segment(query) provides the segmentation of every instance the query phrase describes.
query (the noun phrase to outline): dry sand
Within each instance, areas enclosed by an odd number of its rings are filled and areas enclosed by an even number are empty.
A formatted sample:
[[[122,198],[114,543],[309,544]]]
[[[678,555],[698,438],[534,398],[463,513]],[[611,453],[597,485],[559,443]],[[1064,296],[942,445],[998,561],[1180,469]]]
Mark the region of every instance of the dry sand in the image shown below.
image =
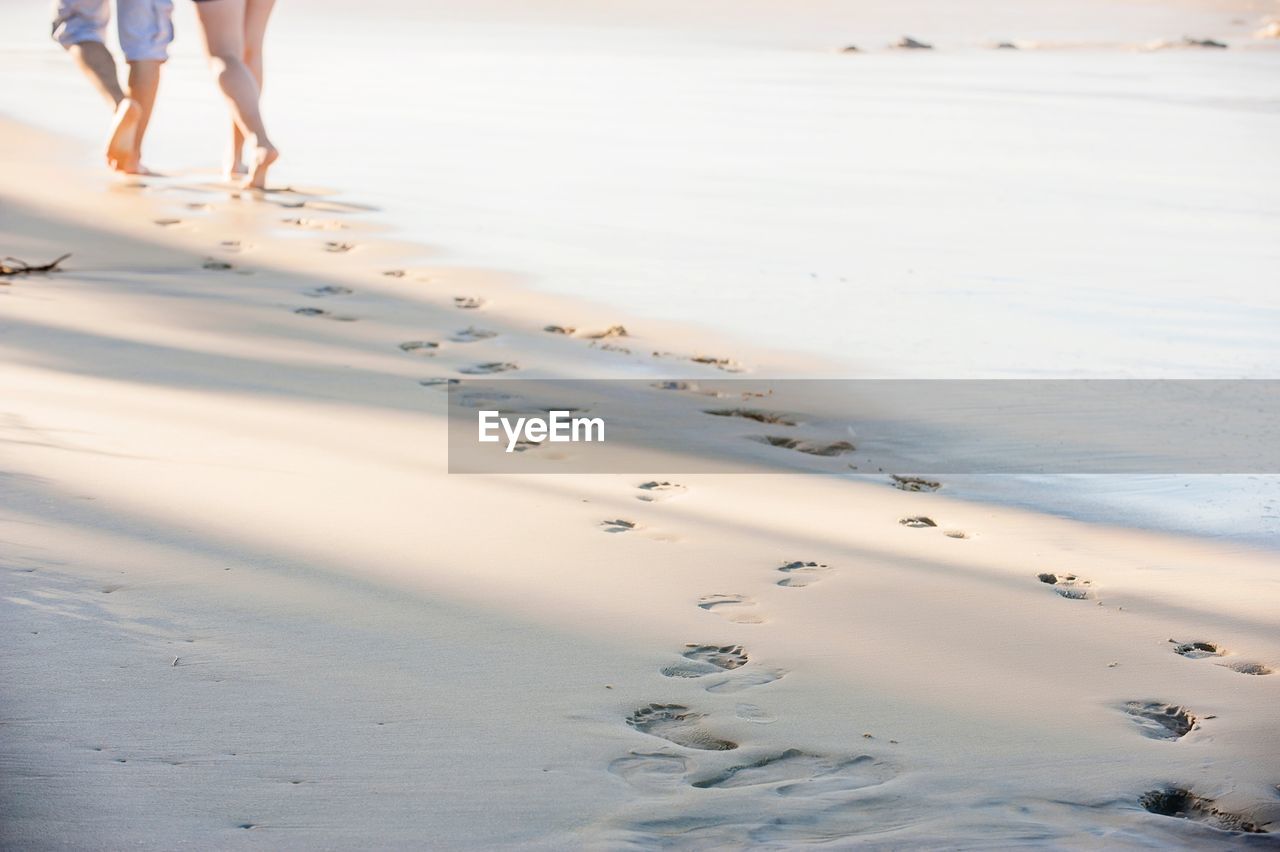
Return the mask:
[[[1266,846],[1274,835],[1224,832],[1223,828],[1280,828],[1280,675],[1257,673],[1280,668],[1280,576],[1272,553],[956,502],[945,495],[817,476],[447,476],[442,391],[418,383],[482,361],[514,362],[529,377],[637,374],[651,349],[733,357],[760,375],[799,374],[807,365],[776,353],[743,351],[694,329],[632,322],[600,307],[530,293],[509,275],[431,263],[427,250],[379,238],[375,217],[340,198],[279,192],[257,201],[184,179],[120,183],[82,168],[83,150],[10,123],[0,126],[3,252],[35,262],[73,251],[62,273],[10,279],[0,290],[0,494],[0,683],[0,844],[6,848],[586,848],[833,845],[899,848]],[[618,322],[633,333],[631,355],[541,330],[550,323],[603,329]],[[1190,798],[1146,803],[1192,819],[1149,813],[1143,794],[1186,789]],[[434,356],[399,348],[415,340],[441,342]],[[687,378],[719,374],[691,362],[674,369]],[[484,340],[455,341],[468,326],[498,333]],[[682,486],[657,492],[639,487],[649,478]],[[902,525],[923,515],[937,527]]]

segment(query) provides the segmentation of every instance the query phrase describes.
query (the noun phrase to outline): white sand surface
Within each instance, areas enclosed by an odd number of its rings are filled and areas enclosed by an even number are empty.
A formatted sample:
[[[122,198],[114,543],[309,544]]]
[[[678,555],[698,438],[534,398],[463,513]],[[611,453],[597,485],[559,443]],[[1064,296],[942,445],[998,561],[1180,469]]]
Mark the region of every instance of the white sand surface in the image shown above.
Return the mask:
[[[888,481],[796,475],[678,476],[658,465],[646,476],[449,476],[442,393],[419,383],[483,361],[512,361],[532,377],[723,375],[708,367],[647,357],[653,350],[734,357],[758,375],[999,374],[1274,376],[1273,213],[1276,52],[1249,37],[1268,4],[1004,4],[948,13],[942,4],[716,3],[398,4],[402,27],[374,13],[325,27],[343,4],[281,4],[279,65],[267,102],[283,126],[281,180],[296,191],[239,199],[195,165],[216,163],[218,110],[186,29],[167,78],[153,149],[167,177],[122,183],[99,173],[81,118],[98,107],[57,50],[31,38],[45,12],[5,0],[0,103],[0,253],[38,262],[71,251],[65,271],[0,287],[0,848],[715,848],[825,844],[837,848],[1274,848],[1280,820],[1280,676],[1280,660],[1280,584],[1269,481],[1244,502],[1240,482],[1214,480],[1224,510],[1194,500],[1198,537],[1168,519],[1168,480],[1139,491],[1162,521],[1134,530],[1133,500],[1089,514],[1060,477],[1039,484],[1091,524],[1030,510],[1044,501],[1005,481],[944,482],[940,493],[903,493]],[[955,45],[952,53],[837,55],[849,41],[874,47],[905,32]],[[541,330],[547,324],[629,328],[629,355]],[[1125,711],[1129,704],[1183,707],[1195,723],[1182,737]],[[1230,39],[1227,53],[1134,50],[1185,33]],[[417,91],[357,86],[389,73],[385,55],[414,57]],[[1191,820],[1148,813],[1144,793],[1186,789]],[[989,38],[1043,41],[1010,73]],[[824,308],[850,303],[840,275],[861,287],[853,317]],[[687,428],[731,438],[733,425],[689,420]],[[416,339],[442,342],[428,357],[398,348]],[[682,485],[650,502],[646,479]],[[1016,130],[1019,156],[988,147]],[[498,332],[474,343],[455,340],[469,326]],[[1008,274],[1017,297],[979,278]],[[301,108],[308,85],[333,97]],[[1244,511],[1249,535],[1222,536]],[[915,171],[923,153],[956,154]],[[990,182],[997,206],[972,204]],[[1205,168],[1170,182],[1189,161]]]
[[[66,273],[17,280],[3,289],[3,727],[0,790],[7,848],[215,848],[781,846],[818,842],[886,847],[1265,845],[1268,839],[1149,813],[1138,804],[1146,791],[1182,787],[1245,821],[1272,827],[1279,818],[1277,677],[1233,670],[1240,662],[1280,668],[1280,576],[1267,553],[958,502],[944,496],[814,476],[696,476],[668,500],[642,502],[639,477],[447,477],[440,392],[415,380],[494,356],[517,359],[530,374],[608,373],[618,354],[540,330],[552,318],[606,325],[617,316],[524,290],[480,271],[421,264],[392,279],[407,250],[363,229],[370,216],[301,208],[308,223],[345,224],[339,231],[300,229],[275,201],[330,206],[295,194],[258,203],[164,179],[122,187],[76,168],[60,142],[6,124],[3,231],[13,254],[35,260],[73,249]],[[1184,706],[1198,721],[1180,740],[1154,739],[1122,709],[1128,701]],[[447,345],[427,362],[397,349],[406,338],[441,338],[472,323],[501,333],[491,340]],[[721,671],[682,657],[689,645],[740,646],[745,665]],[[646,324],[633,332],[654,349],[678,347],[688,330]],[[1168,640],[1215,643],[1224,655],[1187,659]],[[1036,577],[1075,574],[1074,600]],[[490,299],[480,311],[453,307],[461,292]],[[795,369],[763,351],[749,354],[765,370]],[[335,232],[359,247],[337,255],[324,247]],[[600,524],[618,516],[640,526],[614,535]],[[293,313],[316,304],[353,322]],[[900,518],[928,514],[939,527],[911,529]],[[818,561],[817,570],[779,571],[791,561]],[[204,257],[225,259],[232,269],[203,269]],[[326,285],[352,293],[309,298]]]

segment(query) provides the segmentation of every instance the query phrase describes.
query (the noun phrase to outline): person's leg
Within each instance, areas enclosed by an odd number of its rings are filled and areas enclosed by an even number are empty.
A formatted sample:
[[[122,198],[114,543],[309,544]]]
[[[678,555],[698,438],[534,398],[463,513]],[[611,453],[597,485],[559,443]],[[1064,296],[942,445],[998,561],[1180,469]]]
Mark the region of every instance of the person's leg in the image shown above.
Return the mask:
[[[109,101],[113,109],[124,99],[125,95],[119,83],[117,66],[110,52],[103,43],[96,41],[86,41],[71,45],[67,50],[75,62],[97,91]]]
[[[154,60],[137,60],[129,63],[128,86],[128,97],[140,105],[141,113],[138,123],[134,153],[140,164],[142,143],[153,111],[160,80],[162,62]]]
[[[264,74],[263,51],[266,28],[276,0],[246,0],[245,21],[245,46],[244,61],[258,83],[260,95],[264,85]],[[232,137],[231,155],[228,159],[228,174],[244,174],[246,170],[241,159],[244,142],[244,137],[234,120],[231,127]]]
[[[162,64],[167,60],[168,47],[173,38],[172,15],[172,0],[117,0],[118,33],[121,46],[129,63],[128,98],[139,105],[139,113],[132,152],[124,170],[134,172],[146,172],[141,165],[141,146],[153,109],[158,89]]]
[[[246,0],[201,0],[196,7],[211,65],[217,81],[231,108],[234,119],[253,151],[252,166],[248,186],[263,187],[267,169],[278,155],[268,136],[260,111],[258,84],[245,61]]]
[[[104,43],[106,27],[109,21],[109,8],[107,0],[59,0],[56,6],[52,32],[53,38],[66,49],[74,61],[97,91],[109,100],[113,109],[126,97],[120,86],[115,61]]]

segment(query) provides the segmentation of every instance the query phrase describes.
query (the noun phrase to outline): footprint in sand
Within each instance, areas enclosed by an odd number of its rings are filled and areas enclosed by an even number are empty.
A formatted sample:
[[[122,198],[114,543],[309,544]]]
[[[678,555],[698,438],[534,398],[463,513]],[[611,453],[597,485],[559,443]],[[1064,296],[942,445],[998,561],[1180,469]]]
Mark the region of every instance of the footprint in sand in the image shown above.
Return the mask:
[[[517,370],[520,368],[515,363],[509,362],[485,362],[477,364],[459,368],[459,372],[470,375],[484,375]]]
[[[682,786],[689,767],[688,760],[681,756],[672,754],[631,752],[628,756],[616,759],[610,763],[608,768],[611,773],[620,777],[633,786],[643,791],[656,792],[671,790]]]
[[[436,387],[447,388],[461,383],[461,380],[456,378],[434,377],[420,380],[419,384],[424,387]]]
[[[355,322],[355,317],[343,315],[335,315],[324,309],[308,307],[294,309],[294,313],[301,316],[316,317],[320,317],[334,321],[343,322]]]
[[[1174,645],[1173,652],[1179,655],[1191,659],[1199,659],[1224,656],[1228,651],[1220,645],[1206,641],[1178,642],[1173,639],[1168,639],[1170,643]],[[1231,661],[1217,664],[1242,674],[1257,676],[1265,676],[1273,673],[1272,669],[1265,664],[1254,661]]]
[[[320,220],[308,218],[296,217],[291,218],[287,218],[280,220],[285,224],[301,228],[313,230],[341,230],[347,227],[344,223],[332,220]]]
[[[935,492],[941,488],[941,483],[934,481],[912,476],[891,475],[892,484],[898,489],[909,492]]]
[[[493,338],[499,335],[497,332],[471,327],[465,329],[457,332],[449,338],[452,342],[465,343],[475,342]]]
[[[1195,728],[1199,719],[1183,707],[1157,702],[1130,701],[1123,706],[1124,711],[1139,728],[1146,737],[1157,739],[1178,740]]]
[[[229,252],[239,252],[243,246],[239,240],[222,240],[219,245],[222,249]]]
[[[631,531],[639,528],[638,523],[623,519],[615,519],[600,522],[604,532],[613,533],[622,533]]]
[[[808,561],[793,561],[782,564],[777,570],[787,576],[777,582],[778,586],[790,588],[803,588],[818,581],[822,575],[831,570],[829,566],[823,563]]]
[[[892,48],[903,50],[932,50],[934,45],[920,41],[909,36],[902,36],[899,40],[891,45]]]
[[[720,417],[739,418],[762,423],[790,426],[798,425],[801,421],[793,415],[757,409],[739,408],[728,408],[726,409],[707,409],[702,412],[712,416]]]
[[[921,516],[914,516],[899,519],[900,525],[912,528],[933,528],[937,526],[936,522],[929,517]]]
[[[386,277],[397,278],[402,278],[406,275],[406,271],[402,269],[392,269],[390,270],[384,270],[381,274]]]
[[[1225,654],[1225,649],[1213,643],[1199,641],[1180,643],[1173,639],[1169,639],[1170,643],[1174,644],[1173,653],[1192,659],[1221,656]]]
[[[856,449],[854,445],[846,441],[827,442],[806,440],[783,436],[754,436],[750,439],[771,446],[791,450],[809,455],[828,457],[840,456]]]
[[[704,730],[700,724],[705,715],[691,710],[684,705],[651,703],[636,710],[626,718],[626,724],[636,730],[690,749],[720,751],[736,749],[738,745],[734,742],[717,737]]]
[[[628,337],[629,335],[624,326],[620,325],[614,325],[600,331],[594,332],[584,332],[581,336],[588,339],[597,340],[601,340],[620,337]]]
[[[181,224],[182,220],[175,218],[161,218],[152,221],[158,226],[165,227]]]
[[[233,264],[214,258],[206,258],[202,264],[202,268],[206,270],[217,271],[227,271],[233,268]]]
[[[352,294],[352,290],[346,287],[335,285],[327,285],[317,287],[304,291],[303,294],[309,297],[318,298],[348,295]]]
[[[732,677],[712,683],[705,688],[707,692],[722,694],[732,694],[778,681],[785,676],[786,670],[776,669],[757,670],[740,673]]]
[[[1081,579],[1073,574],[1058,575],[1051,573],[1041,573],[1037,575],[1039,581],[1053,587],[1055,592],[1062,597],[1071,600],[1086,600],[1092,598],[1091,581]]]
[[[571,336],[576,332],[576,328],[571,326],[551,325],[544,326],[543,330],[548,333],[567,336]]]
[[[697,606],[702,609],[722,616],[733,622],[746,624],[763,622],[763,617],[751,611],[756,605],[755,601],[746,596],[734,594],[715,594],[703,596],[699,600]]]
[[[740,645],[730,645],[722,646],[687,644],[686,649],[682,654],[686,661],[664,667],[660,673],[667,677],[696,678],[739,668],[748,662],[748,655]]]
[[[685,486],[665,481],[650,481],[637,486],[642,493],[636,495],[638,500],[646,502],[654,502],[671,498],[687,491]]]
[[[689,357],[689,360],[695,363],[712,366],[727,372],[742,372],[744,368],[739,364],[731,359],[702,355]]]
[[[1140,797],[1139,804],[1147,811],[1153,814],[1203,823],[1223,831],[1253,833],[1266,833],[1266,829],[1247,816],[1223,811],[1215,807],[1215,800],[1195,795],[1184,788],[1165,788],[1149,791]]]
[[[428,341],[408,341],[398,345],[399,349],[409,354],[427,357],[434,356],[435,352],[440,347],[439,343]]]
[[[459,309],[473,310],[482,308],[485,303],[485,299],[478,297],[454,297],[454,306]]]
[[[965,540],[970,538],[969,534],[959,529],[948,529],[944,531],[944,536],[955,539]]]
[[[345,253],[350,251],[355,247],[354,243],[335,241],[326,241],[324,244],[324,251],[332,253]]]
[[[1251,661],[1240,661],[1228,663],[1219,663],[1219,665],[1242,674],[1257,676],[1265,676],[1273,673],[1272,669],[1263,663]]]
[[[869,755],[834,757],[809,753],[796,749],[788,749],[779,753],[765,755],[751,762],[737,765],[692,782],[692,787],[724,789],[776,785],[776,793],[785,796],[811,796],[850,791],[885,783],[896,774],[892,768]]]

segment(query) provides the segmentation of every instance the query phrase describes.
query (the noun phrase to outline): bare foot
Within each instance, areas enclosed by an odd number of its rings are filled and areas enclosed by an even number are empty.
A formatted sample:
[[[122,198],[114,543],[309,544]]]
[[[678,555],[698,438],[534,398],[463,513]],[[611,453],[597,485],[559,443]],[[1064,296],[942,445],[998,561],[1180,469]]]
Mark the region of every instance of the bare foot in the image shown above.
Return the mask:
[[[249,188],[261,189],[265,187],[266,174],[268,169],[278,158],[278,150],[268,142],[264,141],[260,143],[256,140],[252,140],[252,162],[253,168],[243,186]]]
[[[139,103],[129,98],[124,98],[117,106],[111,125],[107,146],[106,156],[109,166],[115,170],[127,173],[138,173],[139,165],[137,152],[137,131],[142,112]]]

